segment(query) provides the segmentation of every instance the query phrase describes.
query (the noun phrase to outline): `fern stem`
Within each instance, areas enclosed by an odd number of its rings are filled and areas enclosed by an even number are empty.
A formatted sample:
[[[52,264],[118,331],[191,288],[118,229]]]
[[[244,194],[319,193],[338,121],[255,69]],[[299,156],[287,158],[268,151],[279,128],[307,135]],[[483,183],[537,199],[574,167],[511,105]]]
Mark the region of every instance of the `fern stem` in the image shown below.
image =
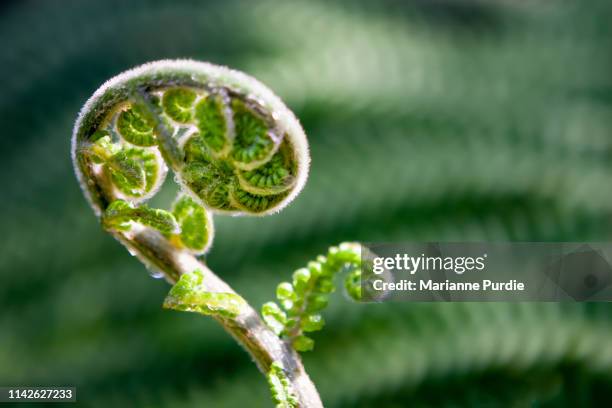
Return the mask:
[[[304,368],[299,355],[288,343],[279,338],[261,319],[256,311],[247,303],[239,315],[234,318],[226,318],[219,316],[213,316],[223,327],[251,356],[261,372],[266,375],[269,371],[273,362],[281,362],[291,386],[296,394],[300,407],[314,408],[323,407],[318,393]],[[140,259],[150,269],[163,272],[164,276],[169,283],[174,284],[182,274],[198,269],[204,274],[203,284],[209,292],[237,294],[230,286],[194,256],[186,251],[178,251],[157,231],[150,229],[144,229],[136,233],[126,233],[109,230],[129,251]]]

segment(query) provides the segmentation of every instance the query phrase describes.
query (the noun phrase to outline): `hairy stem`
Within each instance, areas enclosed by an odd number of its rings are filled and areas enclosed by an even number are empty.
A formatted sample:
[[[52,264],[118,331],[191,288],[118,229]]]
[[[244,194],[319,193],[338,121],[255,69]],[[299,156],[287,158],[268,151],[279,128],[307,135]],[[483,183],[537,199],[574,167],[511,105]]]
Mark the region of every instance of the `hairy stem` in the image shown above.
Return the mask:
[[[195,256],[207,252],[214,233],[211,213],[260,216],[276,213],[294,199],[305,184],[310,160],[306,135],[293,114],[270,89],[243,73],[207,63],[185,60],[166,60],[146,64],[114,77],[99,88],[83,107],[75,124],[72,141],[72,156],[77,178],[96,215],[102,218],[102,226],[153,271],[162,273],[174,286],[171,292],[179,293],[196,278],[198,292],[189,294],[191,300],[207,299],[203,314],[210,314],[245,348],[268,379],[277,406],[322,407],[321,401],[314,386],[305,372],[297,352],[263,322],[253,308]],[[172,171],[181,190],[170,210],[149,207],[146,202],[157,193],[167,175],[167,166]],[[179,299],[169,296],[164,303],[165,307],[187,310]]]
[[[315,387],[305,370],[298,354],[288,343],[280,339],[261,319],[258,314],[250,305],[246,304],[240,314],[232,319],[221,317],[214,317],[236,340],[251,356],[263,374],[268,373],[273,362],[280,362],[286,371],[287,377],[296,395],[300,407],[311,408],[322,407],[321,400]],[[182,274],[191,272],[198,269],[202,271],[204,277],[203,281],[207,291],[237,294],[234,290],[194,256],[186,251],[179,250],[169,244],[167,240],[158,232],[148,228],[126,233],[109,230],[117,239],[125,245],[130,252],[138,257],[150,269],[162,272],[168,282],[174,284]]]

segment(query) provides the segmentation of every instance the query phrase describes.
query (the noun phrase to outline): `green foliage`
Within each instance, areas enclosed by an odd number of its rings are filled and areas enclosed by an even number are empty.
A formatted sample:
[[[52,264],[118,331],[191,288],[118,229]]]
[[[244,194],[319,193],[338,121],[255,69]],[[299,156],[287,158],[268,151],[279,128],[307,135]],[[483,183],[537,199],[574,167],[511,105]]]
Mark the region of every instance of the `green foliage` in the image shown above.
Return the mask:
[[[147,194],[154,190],[157,182],[160,170],[160,164],[158,159],[154,153],[143,149],[135,148],[124,148],[111,157],[107,165],[112,178],[113,182],[117,188],[127,195],[137,197]]]
[[[273,362],[268,372],[267,377],[270,388],[275,405],[276,408],[298,408],[298,402],[293,390],[281,365],[277,362]]]
[[[88,153],[94,163],[103,165],[104,172],[110,179],[114,187],[118,190],[127,198],[141,198],[153,192],[163,180],[163,174],[159,157],[152,150],[114,143],[106,130],[98,131],[98,136],[89,148]]]
[[[192,312],[225,318],[234,318],[240,314],[246,304],[243,298],[236,294],[232,293],[220,293],[207,291],[204,282],[204,276],[201,270],[196,270],[191,273],[183,274],[178,281],[172,288],[168,294],[163,304],[164,308],[182,311]]]
[[[146,183],[146,179],[144,167],[138,160],[136,160],[138,152],[143,152],[135,149],[128,149],[120,151],[116,154],[110,157],[106,164],[109,172],[116,187],[122,191],[132,195],[139,191],[144,190]]]
[[[164,210],[151,208],[144,204],[138,206],[134,206],[128,202],[121,200],[117,200],[109,205],[103,216],[103,223],[106,228],[122,231],[128,231],[131,227],[131,223],[135,222],[155,229],[164,234],[169,234],[179,232],[179,226],[173,214]]]
[[[243,102],[234,98],[231,104],[234,114],[234,119],[236,130],[236,137],[234,141],[234,149],[232,153],[232,157],[235,161],[236,167],[241,168],[248,167],[251,162],[264,160],[267,157],[275,146],[275,142],[270,138],[268,127],[262,117],[258,115]]]
[[[180,123],[188,123],[192,118],[193,103],[195,102],[196,97],[196,93],[190,89],[182,88],[174,88],[164,92],[162,100],[162,105],[165,113],[173,120]]]
[[[266,195],[253,194],[243,190],[237,186],[229,190],[230,203],[235,207],[248,213],[262,213],[272,208],[282,201],[286,196],[286,194]]]
[[[288,142],[283,142],[279,149],[270,160],[267,164],[253,170],[248,171],[238,170],[238,179],[240,183],[240,187],[249,193],[266,195],[269,194],[277,194],[285,191],[291,188],[295,182],[295,170],[291,158],[292,152]]]
[[[205,140],[197,134],[188,140],[185,146],[185,165],[182,170],[182,176],[186,183],[195,194],[205,203],[214,210],[229,210],[233,209],[229,196],[229,189],[233,182],[233,170],[230,164],[226,161],[215,160],[206,144]]]
[[[133,145],[147,147],[154,146],[156,142],[155,131],[155,122],[147,108],[140,104],[131,104],[127,109],[120,112],[117,119],[117,129],[121,135],[125,140]]]
[[[106,129],[100,129],[93,133],[91,140],[93,142],[87,151],[93,163],[101,164],[109,160],[114,154],[118,153],[121,149],[120,145],[113,143],[110,136],[110,132]]]
[[[253,101],[245,102],[236,96],[228,97],[226,89],[220,88],[217,93],[205,94],[200,95],[201,99],[195,106],[195,124],[199,132],[190,137],[183,146],[184,161],[180,177],[185,181],[185,185],[211,209],[237,213],[260,214],[279,208],[287,201],[288,194],[296,185],[298,155],[288,136],[283,135],[272,138],[273,122]]]
[[[143,199],[159,185],[162,164],[158,163],[161,157],[175,174],[175,180],[211,210],[241,214],[262,215],[278,211],[292,200],[303,186],[307,176],[309,161],[307,140],[299,122],[275,95],[256,80],[236,71],[201,62],[177,60],[161,61],[140,67],[112,80],[92,97],[76,123],[73,146],[78,171],[96,182],[82,185],[86,194],[91,194],[97,206],[102,206],[116,198],[130,200],[134,198]],[[109,183],[101,179],[94,165],[105,161],[111,183],[121,194],[102,185]],[[99,203],[97,184],[105,196]]]
[[[356,268],[349,272],[344,282],[345,289],[351,298],[355,299],[361,299],[362,295],[361,286],[361,268]]]
[[[325,323],[320,313],[327,305],[329,296],[335,290],[334,277],[343,270],[348,272],[344,285],[349,295],[357,301],[361,298],[360,278],[361,268],[360,245],[355,243],[343,243],[336,247],[331,247],[326,256],[319,256],[316,261],[309,262],[306,268],[299,269],[294,272],[292,283],[282,282],[277,287],[276,296],[282,307],[274,302],[268,302],[263,305],[261,312],[264,320],[273,331],[291,343],[297,351],[308,351],[313,349],[314,341],[304,333],[312,332],[321,330]]]
[[[201,254],[205,252],[212,242],[213,232],[212,220],[207,215],[206,209],[197,203],[189,196],[185,194],[180,194],[173,204],[172,212],[180,226],[180,230],[179,239],[184,246],[196,254]]]
[[[228,145],[227,128],[226,118],[224,112],[225,107],[221,95],[207,95],[196,105],[196,118],[201,138],[213,151],[218,152],[222,150]]]

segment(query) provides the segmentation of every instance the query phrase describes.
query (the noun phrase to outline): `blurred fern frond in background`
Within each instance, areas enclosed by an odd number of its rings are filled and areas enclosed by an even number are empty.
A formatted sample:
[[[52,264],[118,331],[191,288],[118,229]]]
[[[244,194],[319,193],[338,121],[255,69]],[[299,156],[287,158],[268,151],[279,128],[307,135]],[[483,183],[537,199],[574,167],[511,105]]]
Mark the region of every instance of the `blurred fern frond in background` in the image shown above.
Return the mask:
[[[280,95],[301,120],[312,146],[312,177],[296,203],[273,218],[218,218],[215,246],[207,262],[253,305],[272,299],[277,282],[290,278],[290,272],[336,242],[434,240],[489,241],[605,241],[611,238],[612,180],[612,6],[609,1],[515,2],[498,0],[330,1],[70,1],[5,2],[0,7],[0,122],[3,135],[0,139],[0,225],[4,237],[0,250],[0,385],[75,385],[80,406],[214,407],[271,406],[267,388],[247,357],[215,323],[191,315],[164,312],[159,308],[168,286],[154,279],[95,223],[75,181],[68,152],[72,123],[85,100],[106,78],[152,59],[187,57],[232,66],[259,79]],[[328,407],[470,406],[481,405],[598,406],[612,399],[612,306],[605,304],[356,304],[332,297],[324,331],[314,334],[317,350],[305,355],[305,364]]]

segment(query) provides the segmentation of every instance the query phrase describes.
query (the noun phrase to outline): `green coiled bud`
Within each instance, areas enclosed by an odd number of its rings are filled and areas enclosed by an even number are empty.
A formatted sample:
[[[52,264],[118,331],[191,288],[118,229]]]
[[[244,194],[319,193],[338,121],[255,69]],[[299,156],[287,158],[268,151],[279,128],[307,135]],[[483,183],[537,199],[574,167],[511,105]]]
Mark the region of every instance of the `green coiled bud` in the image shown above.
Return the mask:
[[[74,128],[72,151],[76,172],[85,193],[97,214],[105,216],[105,227],[113,231],[125,231],[136,225],[152,228],[159,231],[175,247],[197,255],[205,253],[210,246],[214,229],[210,213],[218,212],[240,215],[264,215],[278,211],[290,202],[302,189],[308,173],[309,159],[306,137],[298,121],[277,96],[262,84],[242,73],[214,65],[192,61],[160,61],[141,66],[111,79],[94,94],[83,108]],[[172,170],[181,190],[171,210],[163,213],[172,216],[179,230],[173,231],[142,218],[154,211],[145,205],[163,184],[168,167]]]
[[[301,157],[291,138],[257,102],[231,92],[222,87],[212,92],[200,92],[194,99],[189,115],[193,117],[192,132],[182,140],[183,162],[180,177],[186,187],[201,200],[205,206],[213,210],[242,214],[265,214],[281,208],[293,197],[300,171],[300,163],[307,163],[307,157]],[[166,111],[169,117],[172,112]]]
[[[226,107],[225,96],[218,94],[210,94],[207,98],[203,98],[195,107],[195,115],[197,126],[200,132],[199,138],[215,153],[219,153],[229,148],[233,138],[233,134],[228,133],[228,122],[230,117]]]
[[[151,197],[163,182],[167,169],[159,153],[155,150],[136,147],[121,142],[113,143],[108,131],[99,131],[98,136],[103,135],[83,150],[84,156],[91,160],[91,171],[97,173],[98,181],[106,190],[106,194],[133,202],[145,200]]]
[[[127,109],[120,112],[115,119],[117,130],[123,139],[129,143],[137,146],[141,146],[145,147],[154,146],[156,142],[155,133],[155,124],[151,114],[142,104],[130,104]]]
[[[188,123],[193,117],[192,107],[196,97],[196,93],[190,89],[182,88],[174,88],[163,92],[162,106],[165,113],[173,120],[179,123]]]
[[[179,195],[173,206],[172,212],[177,221],[180,226],[180,234],[177,234],[181,244],[191,252],[198,255],[206,252],[212,243],[213,228],[212,219],[207,211],[188,195]]]
[[[313,349],[314,341],[304,333],[322,330],[325,322],[320,312],[327,307],[330,294],[335,291],[334,277],[343,270],[348,273],[344,281],[346,292],[351,298],[357,301],[361,300],[361,246],[356,243],[343,243],[336,247],[330,247],[326,256],[319,256],[316,261],[309,262],[307,267],[298,269],[293,273],[292,282],[281,282],[277,287],[276,296],[281,306],[274,302],[267,302],[262,306],[261,313],[265,322],[275,333],[291,343],[297,351],[308,351]]]

